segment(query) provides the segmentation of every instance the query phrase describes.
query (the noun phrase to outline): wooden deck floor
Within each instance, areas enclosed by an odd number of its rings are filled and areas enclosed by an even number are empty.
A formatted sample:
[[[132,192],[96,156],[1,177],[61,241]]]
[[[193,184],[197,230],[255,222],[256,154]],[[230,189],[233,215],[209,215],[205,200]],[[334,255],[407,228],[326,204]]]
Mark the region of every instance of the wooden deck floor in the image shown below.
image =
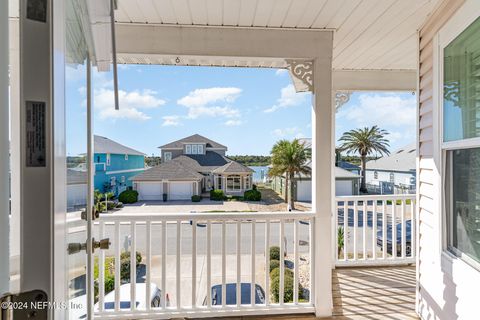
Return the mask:
[[[333,299],[334,306],[333,317],[321,319],[326,320],[410,320],[419,319],[415,313],[415,291],[416,279],[414,266],[404,266],[400,267],[338,268],[333,271],[332,279]],[[259,316],[229,317],[223,319],[236,320],[251,320],[255,319],[268,320],[311,320],[316,319],[314,315],[283,315],[281,316]]]

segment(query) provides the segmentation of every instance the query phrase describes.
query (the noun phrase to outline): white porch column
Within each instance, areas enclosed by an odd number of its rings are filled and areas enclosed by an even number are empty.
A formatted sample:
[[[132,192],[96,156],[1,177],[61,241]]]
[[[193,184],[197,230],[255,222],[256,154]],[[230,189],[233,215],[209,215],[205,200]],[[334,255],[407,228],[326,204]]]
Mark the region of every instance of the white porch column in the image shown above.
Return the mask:
[[[9,171],[9,104],[8,93],[9,79],[8,75],[9,55],[9,43],[8,26],[9,22],[8,15],[8,1],[0,1],[0,295],[9,291],[9,259],[10,255],[9,250]]]
[[[313,202],[312,206],[316,213],[314,236],[315,254],[315,267],[314,282],[316,315],[320,317],[327,317],[332,315],[332,266],[331,262],[332,256],[331,218],[332,214],[334,190],[333,168],[334,160],[334,106],[332,96],[332,75],[331,54],[327,56],[318,56],[314,62],[314,83],[312,128],[313,134],[313,170],[312,174],[314,178],[312,186]],[[330,43],[330,53],[332,47],[333,39],[333,33]],[[323,46],[328,45],[324,42]]]

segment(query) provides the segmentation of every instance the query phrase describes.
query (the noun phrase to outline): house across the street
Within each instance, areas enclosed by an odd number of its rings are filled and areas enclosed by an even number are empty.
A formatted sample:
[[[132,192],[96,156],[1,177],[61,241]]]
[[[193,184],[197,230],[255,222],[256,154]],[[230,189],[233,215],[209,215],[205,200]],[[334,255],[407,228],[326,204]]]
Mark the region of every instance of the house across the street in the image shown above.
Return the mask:
[[[366,164],[366,177],[367,189],[372,193],[386,194],[407,193],[415,193],[416,185],[416,149],[414,144],[410,144],[392,152],[390,155],[374,160],[368,161]]]
[[[192,195],[199,195],[214,189],[221,190],[228,195],[242,195],[247,190],[252,189],[252,178],[253,170],[237,162],[230,159],[226,156],[227,147],[219,143],[197,134],[190,136],[161,146],[162,163],[132,178],[134,189],[139,192],[139,200],[162,200],[165,193],[168,200],[185,200],[190,199]]]
[[[360,169],[359,167],[344,161],[336,161],[335,172],[335,192],[336,196],[358,195],[359,191]],[[300,174],[296,174],[292,182],[292,199],[295,201],[299,201],[312,202],[312,186],[311,175]],[[272,189],[285,198],[287,189],[286,186],[286,179],[283,175],[282,177],[272,177]],[[298,139],[304,146],[309,157],[311,154],[312,143],[311,138]],[[311,168],[311,162],[308,162],[306,165]]]
[[[94,189],[103,192],[112,192],[117,195],[133,185],[130,178],[144,171],[145,169],[145,161],[143,153],[128,147],[102,136],[94,135],[94,154],[93,158],[94,164]],[[87,172],[85,162],[75,167],[67,170],[67,205],[69,208],[80,207],[86,205],[87,183]]]

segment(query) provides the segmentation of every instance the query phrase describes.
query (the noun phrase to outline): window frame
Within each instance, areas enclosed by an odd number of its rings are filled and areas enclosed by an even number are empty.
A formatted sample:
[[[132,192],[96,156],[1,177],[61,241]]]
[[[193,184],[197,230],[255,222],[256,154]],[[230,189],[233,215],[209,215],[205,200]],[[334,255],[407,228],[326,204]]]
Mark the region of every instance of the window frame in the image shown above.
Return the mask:
[[[191,144],[187,144],[185,147],[185,154],[192,154],[192,146]]]
[[[204,146],[201,144],[199,144],[197,148],[198,154],[204,154]]]
[[[480,137],[469,138],[450,141],[444,141],[444,50],[451,43],[469,27],[473,23],[480,17],[480,4],[473,1],[467,1],[464,5],[440,30],[434,38],[434,55],[433,60],[434,68],[434,85],[433,104],[438,106],[438,111],[434,112],[434,121],[437,125],[437,142],[434,136],[434,160],[439,163],[439,181],[434,181],[440,196],[438,205],[442,212],[439,223],[441,247],[441,253],[445,255],[451,259],[456,258],[472,267],[480,272],[480,263],[451,245],[453,232],[452,227],[452,216],[448,213],[453,211],[453,205],[451,188],[447,191],[447,183],[453,179],[451,175],[447,181],[447,173],[452,174],[452,161],[448,161],[449,167],[447,169],[447,156],[453,154],[449,151],[460,150],[465,150],[475,148],[480,148]],[[452,206],[447,211],[447,205]]]
[[[165,151],[164,154],[164,162],[170,161],[172,158],[172,152],[168,151]],[[168,159],[167,160],[167,155],[169,155]]]
[[[233,192],[242,190],[241,181],[242,179],[240,175],[230,175],[226,177],[226,186],[225,186],[227,191],[233,191]],[[234,188],[229,188],[229,180],[233,181],[232,182],[232,187]],[[235,178],[236,179],[238,179],[238,189],[235,188],[236,186]]]

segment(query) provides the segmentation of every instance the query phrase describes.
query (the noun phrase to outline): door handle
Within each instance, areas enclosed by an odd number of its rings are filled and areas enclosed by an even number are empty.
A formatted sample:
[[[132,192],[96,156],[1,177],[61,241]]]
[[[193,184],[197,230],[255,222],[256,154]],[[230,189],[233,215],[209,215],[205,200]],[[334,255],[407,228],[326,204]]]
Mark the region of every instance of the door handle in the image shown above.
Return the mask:
[[[92,253],[97,249],[104,250],[108,250],[110,247],[111,243],[109,239],[109,238],[102,239],[98,241],[96,241],[93,237],[92,240]],[[87,249],[87,244],[86,242],[84,243],[70,243],[68,244],[68,248],[67,250],[69,255],[75,254],[79,252]]]

